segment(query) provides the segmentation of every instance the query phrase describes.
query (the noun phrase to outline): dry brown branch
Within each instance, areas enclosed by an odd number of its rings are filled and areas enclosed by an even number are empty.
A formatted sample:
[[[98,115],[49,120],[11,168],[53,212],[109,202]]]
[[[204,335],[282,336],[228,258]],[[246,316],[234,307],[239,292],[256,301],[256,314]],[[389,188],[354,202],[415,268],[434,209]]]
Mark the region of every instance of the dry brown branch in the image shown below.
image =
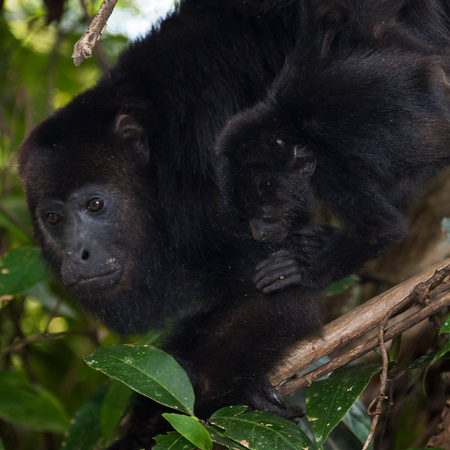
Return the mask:
[[[397,323],[389,322],[384,332],[384,340],[387,341],[422,321],[433,316],[442,309],[450,305],[450,283],[446,284],[439,294],[435,294],[431,303],[428,298],[430,289],[434,288],[450,275],[450,259],[447,259],[405,282],[376,297],[325,326],[321,334],[309,336],[300,341],[290,353],[288,357],[281,363],[271,377],[271,382],[278,387],[281,394],[291,394],[300,387],[309,385],[313,381],[357,358],[378,346],[379,342],[379,337],[371,338],[339,357],[303,376],[284,381],[294,376],[297,372],[307,369],[310,364],[326,355],[379,326],[385,318],[389,318],[393,315],[418,299],[426,299],[422,302],[429,305],[424,307],[417,305],[411,307],[406,315]]]
[[[83,60],[92,57],[92,51],[97,42],[105,30],[107,21],[111,14],[118,0],[104,0],[99,10],[93,19],[88,28],[81,38],[76,42],[72,56],[75,65],[79,66]]]

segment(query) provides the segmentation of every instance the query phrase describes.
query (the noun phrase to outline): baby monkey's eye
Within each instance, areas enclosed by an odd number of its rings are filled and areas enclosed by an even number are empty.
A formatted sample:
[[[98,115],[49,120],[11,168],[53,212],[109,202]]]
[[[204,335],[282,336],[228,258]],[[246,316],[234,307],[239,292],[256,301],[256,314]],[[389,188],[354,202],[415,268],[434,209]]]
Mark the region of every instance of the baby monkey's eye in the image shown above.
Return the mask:
[[[58,215],[60,214],[52,213],[47,213],[46,216],[46,220],[49,224],[53,226],[58,224],[62,219],[62,216]]]
[[[90,200],[89,201],[86,207],[87,210],[93,212],[97,212],[101,210],[104,206],[104,203],[102,199],[100,198],[94,198]]]

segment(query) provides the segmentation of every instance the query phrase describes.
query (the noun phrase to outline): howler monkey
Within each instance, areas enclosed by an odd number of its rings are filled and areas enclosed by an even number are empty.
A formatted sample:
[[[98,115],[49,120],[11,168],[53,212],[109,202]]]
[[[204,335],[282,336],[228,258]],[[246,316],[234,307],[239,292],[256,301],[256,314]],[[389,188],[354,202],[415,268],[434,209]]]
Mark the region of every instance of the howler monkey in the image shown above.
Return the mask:
[[[176,332],[165,347],[186,369],[194,385],[197,416],[204,418],[219,407],[231,404],[245,404],[289,417],[291,412],[283,409],[265,382],[265,376],[289,345],[320,326],[315,301],[310,293],[292,291],[268,297],[257,291],[252,280],[256,263],[267,257],[274,248],[256,242],[238,219],[220,210],[216,183],[214,141],[220,129],[231,115],[262,98],[301,32],[305,15],[301,1],[265,12],[255,8],[256,1],[251,3],[223,0],[187,0],[145,38],[132,44],[119,58],[118,62],[98,83],[38,125],[21,146],[19,162],[33,223],[45,260],[84,308],[102,320],[108,327],[121,333],[141,332],[170,321]],[[160,416],[163,408],[144,398],[138,398],[130,430],[113,448],[130,450],[150,447],[153,435],[167,428]]]
[[[219,179],[230,208],[249,221],[255,239],[266,242],[285,241],[287,245],[258,266],[257,287],[267,293],[287,286],[298,285],[314,290],[322,289],[331,282],[346,275],[402,237],[407,229],[404,211],[437,171],[450,163],[450,87],[447,75],[450,69],[449,48],[449,33],[442,14],[442,23],[436,23],[437,31],[432,29],[434,14],[423,17],[423,27],[418,32],[413,21],[405,21],[405,17],[414,17],[413,10],[402,10],[385,27],[370,15],[349,17],[339,26],[339,16],[316,28],[310,48],[321,41],[322,49],[306,52],[301,47],[290,57],[263,101],[232,118],[218,139],[220,159]],[[345,221],[343,229],[310,225],[316,198],[321,199]],[[329,240],[309,262],[295,256],[306,240],[317,235]],[[415,2],[386,2],[392,7]]]

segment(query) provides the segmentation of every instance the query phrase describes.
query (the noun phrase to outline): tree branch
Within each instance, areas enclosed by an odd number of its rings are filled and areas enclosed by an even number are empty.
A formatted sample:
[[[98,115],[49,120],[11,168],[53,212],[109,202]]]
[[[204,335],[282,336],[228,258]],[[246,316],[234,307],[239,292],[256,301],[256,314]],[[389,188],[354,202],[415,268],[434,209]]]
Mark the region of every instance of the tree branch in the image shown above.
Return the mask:
[[[93,48],[102,35],[106,27],[107,21],[111,14],[118,0],[104,0],[99,10],[93,19],[88,28],[81,38],[76,42],[72,56],[75,65],[79,66],[83,60],[91,57]]]
[[[450,276],[450,260],[449,258],[405,282],[372,299],[325,326],[322,333],[308,336],[297,343],[288,356],[277,367],[271,377],[271,381],[279,390],[282,395],[290,395],[300,387],[307,386],[313,381],[338,368],[356,359],[375,348],[379,345],[379,336],[368,338],[362,344],[358,345],[348,352],[336,358],[303,376],[295,377],[296,373],[305,370],[314,362],[355,339],[360,337],[379,326],[387,316],[387,319],[412,303],[417,303],[409,308],[406,314],[390,320],[384,330],[384,341],[388,341],[420,322],[433,316],[443,308],[450,306],[450,281],[443,282]],[[431,291],[441,284],[440,289],[435,292],[431,298],[431,303],[428,298]],[[427,305],[423,307],[416,302]]]

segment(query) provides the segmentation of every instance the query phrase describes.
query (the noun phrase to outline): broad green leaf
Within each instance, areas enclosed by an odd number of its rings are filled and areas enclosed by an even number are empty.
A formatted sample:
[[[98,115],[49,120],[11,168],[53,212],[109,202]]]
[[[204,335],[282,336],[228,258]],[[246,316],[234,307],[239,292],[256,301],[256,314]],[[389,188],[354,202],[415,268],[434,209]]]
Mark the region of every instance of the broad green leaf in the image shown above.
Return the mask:
[[[447,340],[446,344],[435,354],[434,358],[430,361],[430,366],[439,360],[443,358],[446,354],[450,352],[450,340]],[[439,334],[450,333],[450,316],[448,316],[444,324],[441,328],[439,332]]]
[[[351,366],[342,368],[332,373],[330,377],[325,380],[314,382],[307,391],[306,403],[307,407],[307,415],[309,419],[314,422],[313,429],[318,447],[321,448],[329,434],[345,416],[351,407],[363,392],[373,375],[379,371],[381,367],[377,365],[361,365],[357,366]]]
[[[435,352],[430,353],[426,355],[421,356],[414,361],[408,366],[408,370],[412,370],[420,368],[426,366],[430,365],[433,360],[437,354],[436,350]]]
[[[224,430],[216,426],[210,425],[207,428],[213,442],[224,446],[232,450],[246,450],[247,448],[225,436]]]
[[[173,413],[166,413],[162,415],[173,427],[177,431],[190,442],[191,442],[201,450],[211,450],[213,445],[209,433],[196,417],[187,416]]]
[[[40,250],[35,247],[23,247],[12,250],[0,260],[0,296],[5,295],[12,295],[21,293],[29,289],[33,286],[42,281],[48,279],[50,274],[41,257]]]
[[[89,366],[106,374],[122,382],[137,392],[154,400],[159,403],[193,416],[194,394],[189,378],[179,364],[169,355],[161,350],[147,345],[137,346],[117,344],[99,347],[88,357],[84,359]]]
[[[362,446],[364,444],[370,431],[371,425],[371,419],[367,413],[366,408],[362,402],[358,399],[345,416],[343,422],[347,428],[359,441]]]
[[[24,428],[36,431],[50,431],[62,433],[66,431],[69,425],[69,420],[57,399],[51,394],[42,388],[33,385],[29,383],[22,377],[15,373],[2,372],[0,375],[0,418],[6,421],[19,425]]]
[[[313,446],[310,440],[302,430],[292,422],[274,415],[260,411],[246,412],[246,407],[242,406],[234,406],[221,409],[212,415],[208,422],[224,430],[223,434],[248,449],[255,450],[293,450],[312,449]]]
[[[190,442],[180,434],[177,432],[170,432],[165,435],[159,435],[154,438],[157,443],[153,448],[153,450],[195,450],[197,446]]]
[[[101,436],[100,427],[100,414],[103,400],[106,394],[108,387],[108,383],[96,389],[94,392],[86,401],[77,412],[66,435],[61,448],[65,450],[90,450],[99,440]]]
[[[450,333],[450,315],[446,320],[442,327],[441,328],[439,332],[439,334],[448,333]]]
[[[415,448],[408,448],[407,450],[446,450],[440,447],[428,447],[425,449],[423,447],[419,448],[417,447],[413,447]]]
[[[101,434],[104,442],[107,442],[114,432],[125,412],[128,406],[131,393],[132,392],[129,387],[117,381],[112,381],[109,386],[101,407],[100,418],[100,424]]]
[[[446,241],[450,243],[450,218],[444,218],[441,223],[441,226],[444,231]]]
[[[398,360],[401,349],[402,339],[402,334],[399,334],[393,338],[389,354],[389,360],[392,361],[396,361]]]

